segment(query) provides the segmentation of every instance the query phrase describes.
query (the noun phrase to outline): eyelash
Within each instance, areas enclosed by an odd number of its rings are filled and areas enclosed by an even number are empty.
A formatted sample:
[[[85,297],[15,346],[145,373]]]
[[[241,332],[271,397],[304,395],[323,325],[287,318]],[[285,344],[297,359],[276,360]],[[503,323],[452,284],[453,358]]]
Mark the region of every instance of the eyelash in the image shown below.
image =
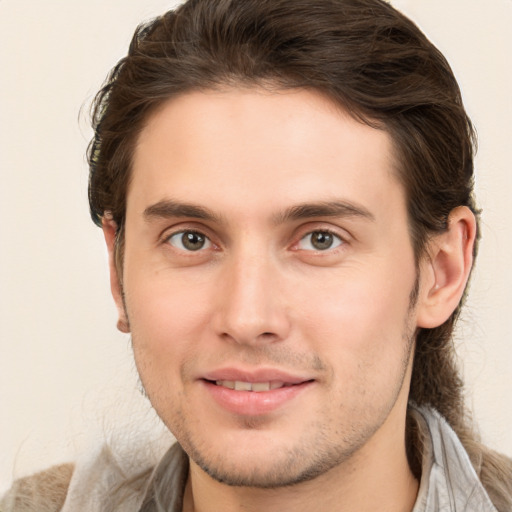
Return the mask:
[[[306,232],[292,247],[295,250],[301,250],[309,252],[319,252],[319,253],[332,251],[345,244],[346,242],[340,235],[329,229],[317,229]],[[184,229],[170,234],[164,238],[164,242],[172,246],[181,251],[189,253],[201,252],[212,247],[213,243],[209,237],[200,231],[192,229]],[[300,247],[300,244],[309,237],[311,237],[315,234],[329,235],[327,236],[332,238],[332,244],[324,249],[312,247],[307,249],[303,247]],[[200,237],[205,243],[196,249],[188,248],[184,246],[184,235]],[[172,243],[172,239],[177,239],[177,243],[182,247]],[[311,240],[308,244],[312,245]],[[335,243],[334,247],[331,246]]]
[[[304,250],[314,252],[325,252],[332,251],[336,249],[346,243],[344,239],[338,234],[328,229],[317,229],[308,232],[303,236],[301,237],[299,241],[295,246],[299,250]],[[318,234],[327,235],[332,238],[332,244],[336,244],[334,246],[330,245],[324,249],[314,248],[308,249],[304,249],[298,246],[308,237],[312,237],[314,234]],[[308,244],[312,245],[311,240]]]
[[[209,237],[203,233],[199,231],[190,229],[186,229],[179,231],[175,232],[165,237],[165,242],[182,251],[193,253],[195,252],[199,252],[212,246],[212,243]],[[195,236],[203,239],[206,247],[202,246],[196,249],[197,250],[186,248],[183,243],[185,235],[191,236]],[[173,238],[179,238],[180,240],[181,247],[178,247],[171,242]]]

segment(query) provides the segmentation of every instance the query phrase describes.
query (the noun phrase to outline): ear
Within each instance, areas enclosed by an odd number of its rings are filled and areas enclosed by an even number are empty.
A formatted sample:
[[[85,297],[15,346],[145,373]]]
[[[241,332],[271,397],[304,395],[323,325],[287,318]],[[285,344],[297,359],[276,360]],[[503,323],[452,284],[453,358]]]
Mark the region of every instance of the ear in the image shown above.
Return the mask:
[[[477,230],[475,217],[469,208],[463,206],[455,208],[449,215],[447,231],[434,237],[429,243],[428,254],[421,267],[422,285],[417,312],[417,327],[430,328],[437,327],[446,321],[457,307],[463,295],[473,264],[473,251]]]
[[[102,219],[102,227],[108,251],[109,261],[110,280],[111,292],[118,310],[118,317],[117,328],[124,333],[129,333],[130,329],[125,307],[123,297],[121,276],[119,275],[120,269],[117,268],[115,257],[115,252],[117,225],[110,215],[106,213]]]

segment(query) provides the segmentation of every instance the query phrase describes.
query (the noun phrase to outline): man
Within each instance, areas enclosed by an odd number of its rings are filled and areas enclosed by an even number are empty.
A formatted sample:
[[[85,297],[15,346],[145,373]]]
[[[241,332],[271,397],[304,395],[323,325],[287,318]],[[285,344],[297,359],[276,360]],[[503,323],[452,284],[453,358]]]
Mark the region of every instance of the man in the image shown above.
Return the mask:
[[[473,131],[463,107],[458,86],[444,58],[411,22],[380,0],[192,0],[137,30],[128,56],[119,63],[95,101],[95,137],[90,148],[90,201],[93,220],[102,226],[110,255],[111,287],[119,313],[118,329],[131,333],[137,369],[151,404],[178,441],[153,468],[140,467],[140,474],[124,475],[103,455],[87,467],[75,467],[62,510],[271,511],[275,510],[370,511],[503,511],[512,509],[511,461],[480,446],[468,426],[450,338],[472,267],[478,235],[477,211],[473,199]]]

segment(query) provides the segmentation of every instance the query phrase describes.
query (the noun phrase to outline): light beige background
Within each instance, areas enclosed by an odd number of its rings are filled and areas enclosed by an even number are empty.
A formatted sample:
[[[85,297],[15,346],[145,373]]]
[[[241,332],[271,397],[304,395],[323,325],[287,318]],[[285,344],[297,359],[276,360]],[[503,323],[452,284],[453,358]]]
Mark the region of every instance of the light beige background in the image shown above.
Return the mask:
[[[138,392],[128,339],[115,331],[115,311],[109,295],[105,252],[101,235],[88,218],[86,190],[88,170],[83,156],[91,134],[88,126],[87,106],[109,70],[125,52],[136,23],[168,9],[174,2],[159,0],[0,0],[0,417],[0,490],[5,489],[13,477],[70,459],[99,440],[131,430],[154,431],[154,418]],[[512,360],[512,282],[511,177],[512,0],[396,0],[394,4],[412,17],[448,57],[462,86],[467,107],[479,132],[480,148],[477,161],[479,201],[484,210],[482,247],[470,300],[459,329],[457,343],[468,382],[468,400],[486,443],[512,456],[512,380],[509,373]]]

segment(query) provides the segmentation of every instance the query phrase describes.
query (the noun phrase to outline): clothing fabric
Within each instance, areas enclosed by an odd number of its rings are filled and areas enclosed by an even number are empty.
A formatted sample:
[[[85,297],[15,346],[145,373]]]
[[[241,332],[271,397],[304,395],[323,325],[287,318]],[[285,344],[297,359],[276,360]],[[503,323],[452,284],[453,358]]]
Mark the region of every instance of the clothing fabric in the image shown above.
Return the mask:
[[[182,512],[183,496],[188,475],[188,458],[177,442],[162,456],[158,463],[154,463],[155,454],[124,457],[115,456],[111,450],[105,448],[81,461],[75,467],[61,512],[103,512],[111,510],[119,510],[125,512]],[[435,410],[411,406],[411,412],[424,439],[424,449],[422,455],[422,476],[416,502],[412,512],[497,512],[475,471],[465,450],[454,432],[444,419]],[[26,509],[14,508],[14,497],[11,492],[5,497],[0,506],[2,512],[16,511],[21,512]],[[40,508],[31,510],[58,512],[59,508]]]
[[[412,512],[497,512],[475,471],[465,450],[455,433],[445,420],[435,410],[424,408],[412,408],[411,412],[418,423],[419,428],[425,439],[422,457],[422,475],[417,499]]]

